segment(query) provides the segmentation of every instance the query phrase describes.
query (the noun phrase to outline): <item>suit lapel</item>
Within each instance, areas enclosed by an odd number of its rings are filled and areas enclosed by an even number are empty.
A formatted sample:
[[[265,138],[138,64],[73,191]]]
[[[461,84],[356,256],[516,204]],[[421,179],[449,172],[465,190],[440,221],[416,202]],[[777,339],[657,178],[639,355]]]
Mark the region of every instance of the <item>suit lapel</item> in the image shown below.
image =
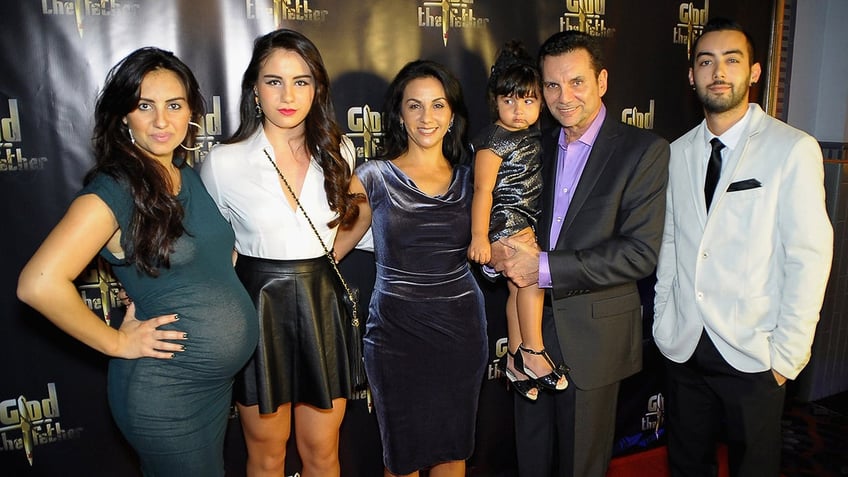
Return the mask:
[[[750,143],[751,139],[755,136],[762,130],[765,114],[759,107],[755,108],[750,117],[747,129],[730,156],[726,158],[727,163],[719,179],[714,197],[714,208],[720,202],[730,184],[737,178],[737,172],[743,159],[745,157],[745,152]]]
[[[691,137],[691,141],[683,151],[684,155],[683,162],[685,169],[686,176],[690,182],[689,191],[701,229],[703,230],[707,221],[706,203],[704,195],[704,184],[706,171],[705,164],[706,159],[702,157],[705,150],[704,146],[705,142],[706,127],[704,122],[702,122],[698,131]],[[716,199],[718,194],[714,195],[713,205],[718,201]]]
[[[543,250],[549,250],[550,234],[554,203],[554,190],[556,186],[557,157],[558,153],[558,140],[561,129],[559,126],[542,134],[542,164],[543,192],[540,205],[541,209],[540,219],[537,228],[537,241],[540,243]]]
[[[561,247],[564,238],[578,213],[591,193],[605,168],[617,149],[620,133],[616,127],[616,123],[612,122],[611,116],[607,115],[591,150],[568,210],[556,244],[557,248]]]
[[[737,177],[737,172],[745,155],[745,151],[749,145],[752,138],[758,134],[763,129],[765,114],[758,105],[753,110],[748,122],[747,129],[730,155],[725,158],[725,164],[716,187],[711,210],[716,210],[720,205],[728,187]],[[687,164],[691,164],[697,167],[700,163],[700,169],[696,169],[691,175],[702,181],[705,176],[705,168],[703,155],[706,142],[706,127],[703,122],[701,129],[693,138],[693,144],[686,152],[693,151],[694,157],[687,157]],[[704,227],[707,220],[705,209],[705,200],[703,196],[703,182],[699,186],[701,191],[699,213]],[[694,162],[700,159],[702,162]]]

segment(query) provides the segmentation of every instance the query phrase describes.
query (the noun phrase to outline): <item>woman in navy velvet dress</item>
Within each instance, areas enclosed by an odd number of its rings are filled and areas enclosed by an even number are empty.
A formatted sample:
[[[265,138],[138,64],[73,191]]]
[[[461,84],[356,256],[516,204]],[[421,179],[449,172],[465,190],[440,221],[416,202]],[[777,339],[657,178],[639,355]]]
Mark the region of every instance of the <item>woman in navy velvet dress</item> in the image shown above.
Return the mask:
[[[372,388],[384,452],[386,475],[417,475],[420,469],[429,469],[430,477],[465,476],[465,461],[473,452],[477,404],[487,357],[486,321],[482,296],[465,257],[470,238],[470,208],[473,189],[466,145],[466,112],[459,83],[442,65],[427,61],[407,63],[390,85],[384,110],[386,115],[386,160],[369,160],[355,170],[350,190],[363,198],[358,219],[347,231],[343,225],[334,247],[339,257],[345,256],[371,225],[378,271],[364,339],[366,372]]]

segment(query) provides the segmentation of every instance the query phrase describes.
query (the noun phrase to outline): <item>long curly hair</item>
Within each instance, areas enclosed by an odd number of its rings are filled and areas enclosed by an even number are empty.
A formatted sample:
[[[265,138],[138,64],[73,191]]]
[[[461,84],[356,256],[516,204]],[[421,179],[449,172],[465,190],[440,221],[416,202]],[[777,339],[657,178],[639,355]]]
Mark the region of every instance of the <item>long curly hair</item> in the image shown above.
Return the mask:
[[[439,81],[444,88],[447,101],[454,115],[453,125],[444,137],[442,148],[443,154],[452,165],[467,163],[470,159],[470,150],[467,138],[468,115],[460,83],[449,70],[439,63],[427,60],[417,60],[406,64],[397,74],[387,90],[384,107],[384,147],[383,156],[388,159],[393,159],[405,153],[408,149],[408,136],[401,123],[401,109],[404,91],[409,82],[416,79],[431,77]]]
[[[340,153],[342,137],[341,131],[335,120],[335,114],[330,94],[330,83],[328,74],[318,49],[309,39],[300,33],[289,29],[280,29],[259,37],[255,40],[251,59],[243,75],[241,86],[240,109],[240,124],[234,135],[223,142],[232,143],[244,141],[253,135],[264,123],[264,116],[256,117],[254,90],[261,67],[274,50],[281,49],[295,52],[306,62],[315,81],[315,93],[312,105],[305,119],[305,141],[307,150],[322,168],[324,177],[324,188],[330,209],[338,214],[336,218],[328,223],[329,227],[352,223],[359,213],[355,197],[348,193],[351,174],[350,166]]]
[[[160,267],[168,268],[176,240],[186,232],[183,226],[184,208],[172,194],[169,175],[165,167],[133,144],[123,118],[138,107],[142,80],[147,74],[156,70],[169,70],[178,77],[185,88],[192,121],[198,122],[204,113],[204,102],[196,79],[190,69],[171,52],[151,47],[145,47],[132,52],[110,70],[95,105],[95,123],[92,139],[96,165],[89,171],[84,180],[86,185],[98,174],[107,174],[129,187],[134,206],[128,230],[123,232],[121,241],[128,261],[148,275],[158,276]],[[179,169],[186,166],[187,150],[178,147],[173,154],[173,162]],[[190,127],[183,144],[190,148],[196,144],[196,129]]]

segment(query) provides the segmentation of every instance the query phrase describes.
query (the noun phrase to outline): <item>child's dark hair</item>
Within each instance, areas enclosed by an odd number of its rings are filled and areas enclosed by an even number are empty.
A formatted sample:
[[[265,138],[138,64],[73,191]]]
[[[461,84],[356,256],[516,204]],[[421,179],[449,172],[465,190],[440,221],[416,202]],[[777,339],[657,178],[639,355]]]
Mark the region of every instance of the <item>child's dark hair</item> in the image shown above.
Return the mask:
[[[487,89],[487,96],[491,114],[497,120],[497,96],[511,96],[519,98],[528,97],[539,97],[541,89],[541,76],[532,58],[527,52],[521,42],[513,40],[506,43],[499,52],[491,71]]]

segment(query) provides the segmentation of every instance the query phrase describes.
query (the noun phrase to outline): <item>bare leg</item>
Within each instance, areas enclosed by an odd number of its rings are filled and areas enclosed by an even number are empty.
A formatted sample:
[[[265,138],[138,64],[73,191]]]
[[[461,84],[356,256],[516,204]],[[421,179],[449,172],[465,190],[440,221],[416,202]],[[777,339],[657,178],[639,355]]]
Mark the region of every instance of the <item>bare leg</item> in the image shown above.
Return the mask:
[[[438,464],[432,467],[429,472],[429,477],[465,477],[465,470],[466,466],[465,461],[461,460],[459,461],[452,461]]]
[[[536,351],[541,351],[545,349],[542,335],[542,314],[544,303],[545,290],[540,288],[535,284],[521,288],[509,281],[510,291],[510,297],[515,296],[518,326],[524,348]],[[547,375],[554,371],[553,367],[546,360],[543,356],[529,353],[522,353],[523,361],[526,367],[539,377]],[[563,387],[568,380],[564,376],[560,376],[557,382],[557,387]],[[515,235],[518,236],[525,234],[528,228]],[[512,339],[509,344],[512,350]]]
[[[408,474],[395,474],[384,468],[384,477],[416,477],[420,476],[418,471]]]
[[[346,408],[346,400],[342,398],[333,399],[333,409],[321,409],[305,404],[296,404],[294,413],[297,426],[296,436],[297,448],[303,464],[302,477],[339,477],[340,469],[338,453],[339,441],[339,430]]]
[[[284,474],[286,451],[286,444],[290,435],[291,427],[291,404],[283,404],[272,414],[260,414],[258,405],[248,406],[237,404],[238,409],[248,452],[246,473],[248,477],[277,477]]]
[[[519,345],[524,341],[519,322],[518,295],[519,288],[509,280],[508,285],[509,295],[507,301],[506,313],[508,334],[508,355],[501,359],[507,359],[507,366],[517,380],[527,380],[530,378],[524,372],[516,367],[513,357],[518,351]],[[526,393],[530,396],[538,396],[538,389],[533,387]]]

